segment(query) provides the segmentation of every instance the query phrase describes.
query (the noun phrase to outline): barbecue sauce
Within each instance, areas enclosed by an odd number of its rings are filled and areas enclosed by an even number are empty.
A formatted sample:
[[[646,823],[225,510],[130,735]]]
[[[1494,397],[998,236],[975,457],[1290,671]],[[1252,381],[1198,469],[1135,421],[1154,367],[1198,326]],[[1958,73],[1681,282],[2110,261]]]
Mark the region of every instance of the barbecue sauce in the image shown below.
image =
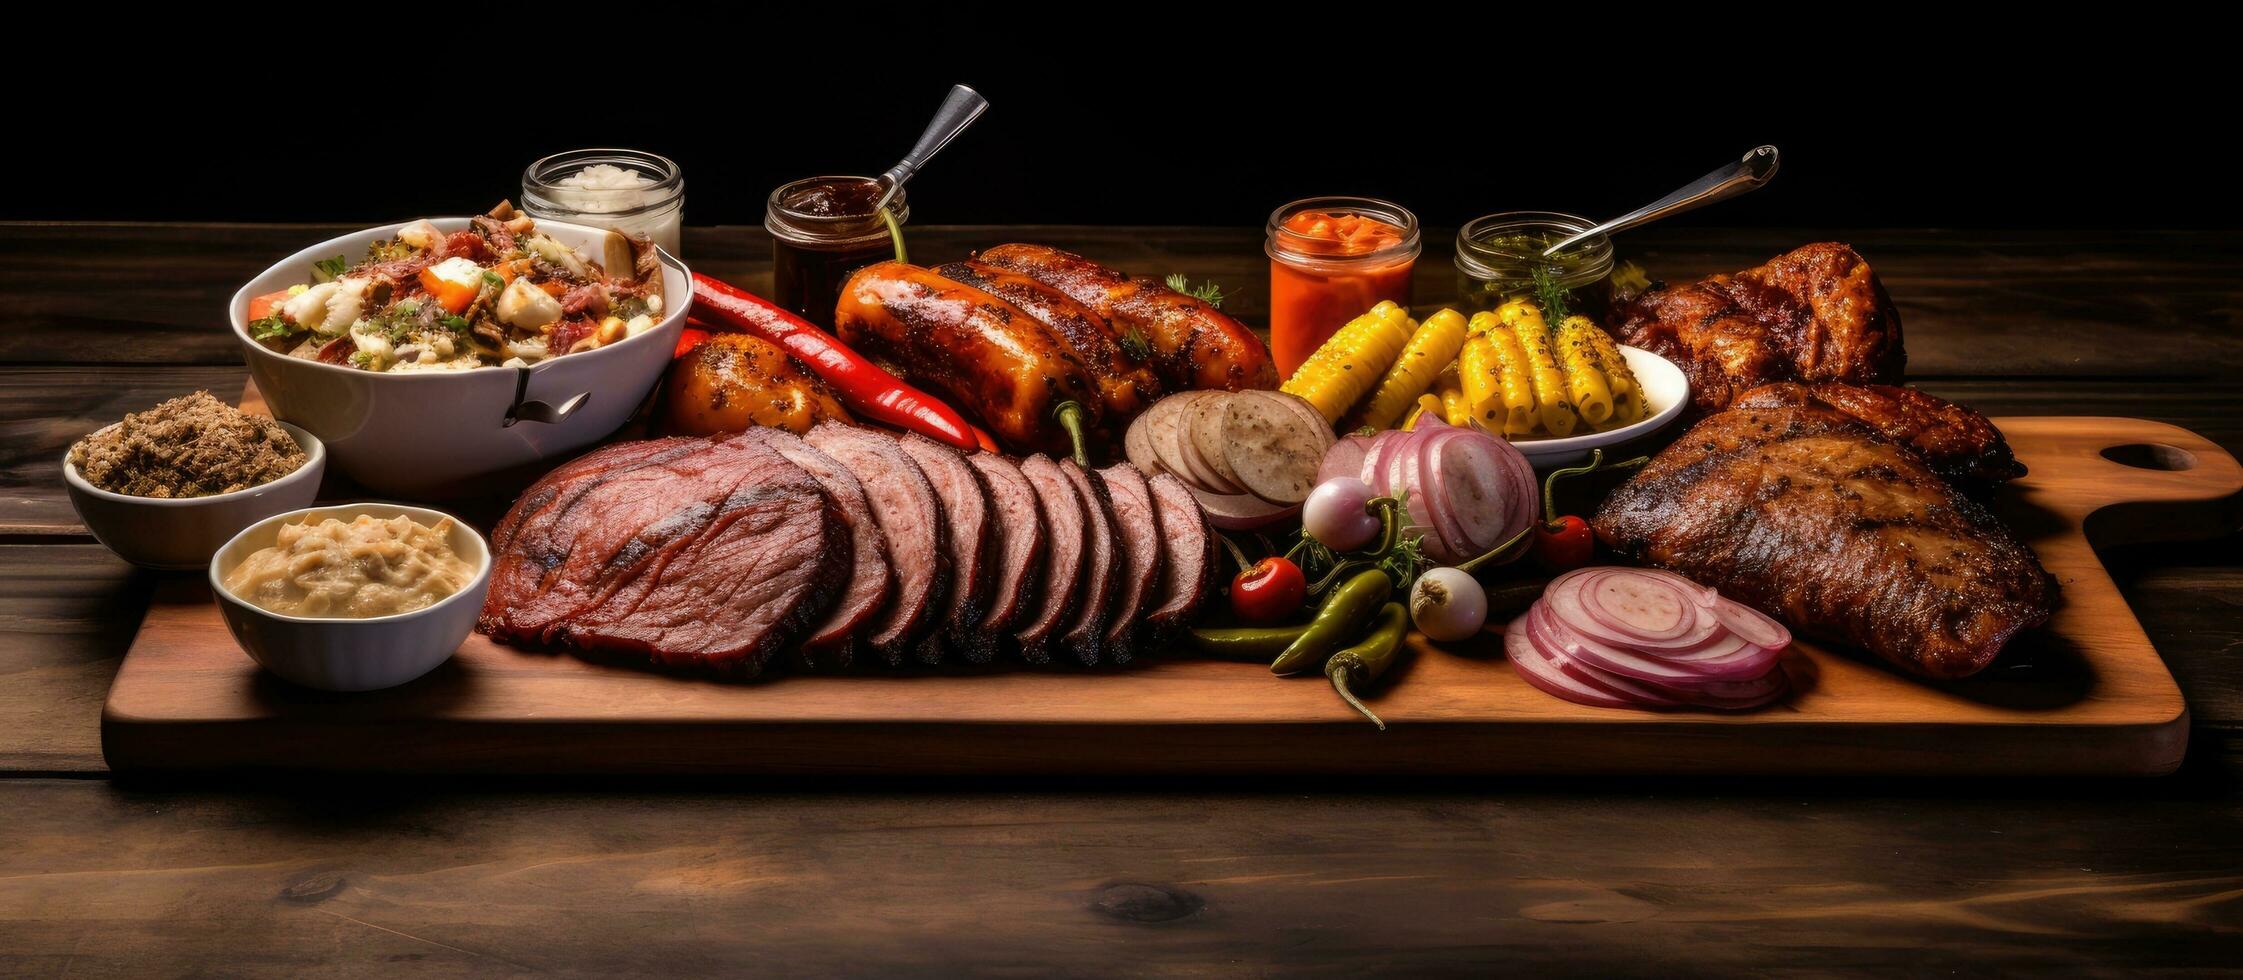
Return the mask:
[[[811,322],[831,329],[840,290],[850,275],[860,268],[894,256],[893,246],[887,226],[874,207],[883,189],[874,179],[860,177],[830,176],[803,179],[777,188],[768,201],[765,226],[773,234],[774,302]],[[901,226],[910,214],[901,188],[887,206]]]

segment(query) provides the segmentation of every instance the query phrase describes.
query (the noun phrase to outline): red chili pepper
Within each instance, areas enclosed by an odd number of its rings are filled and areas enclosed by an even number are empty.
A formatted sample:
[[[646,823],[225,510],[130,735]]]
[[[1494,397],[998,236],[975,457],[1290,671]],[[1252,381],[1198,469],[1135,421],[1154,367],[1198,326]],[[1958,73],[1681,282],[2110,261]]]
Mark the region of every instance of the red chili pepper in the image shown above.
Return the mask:
[[[750,333],[782,346],[832,386],[839,398],[860,416],[868,420],[919,433],[962,449],[994,448],[995,443],[944,402],[909,385],[845,345],[829,333],[766,300],[697,272],[693,277],[694,306],[693,319]]]
[[[710,334],[709,330],[693,326],[689,326],[681,330],[679,341],[673,355],[673,359],[681,358],[707,340]]]
[[[1299,567],[1285,557],[1272,556],[1261,560],[1238,574],[1230,585],[1230,601],[1233,611],[1240,619],[1250,623],[1263,624],[1276,622],[1298,611],[1306,599],[1306,579]]]

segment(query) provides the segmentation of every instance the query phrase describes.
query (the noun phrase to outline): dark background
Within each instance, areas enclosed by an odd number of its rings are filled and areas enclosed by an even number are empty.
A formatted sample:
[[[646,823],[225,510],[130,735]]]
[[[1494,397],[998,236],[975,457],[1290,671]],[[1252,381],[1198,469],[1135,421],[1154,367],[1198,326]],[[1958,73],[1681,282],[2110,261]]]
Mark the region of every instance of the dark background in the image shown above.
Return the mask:
[[[1547,208],[1606,218],[1637,206],[1765,142],[1784,151],[1783,173],[1759,193],[1680,220],[1711,225],[2101,228],[2243,226],[2226,174],[2232,112],[2216,62],[2175,52],[2194,31],[2167,30],[2152,51],[2120,37],[2068,51],[2022,34],[1970,39],[1927,31],[1912,51],[1850,33],[1761,43],[1674,42],[1637,29],[1630,52],[1548,62],[1560,40],[1474,47],[1468,28],[1428,21],[1415,48],[1247,35],[1232,45],[1160,29],[1079,46],[997,37],[950,20],[891,27],[888,52],[721,31],[654,68],[626,69],[602,82],[581,55],[556,56],[553,70],[513,63],[502,69],[377,48],[374,67],[337,76],[276,73],[271,62],[215,57],[191,71],[146,72],[80,106],[40,96],[18,105],[17,134],[65,133],[68,165],[5,199],[4,219],[336,221],[357,224],[476,210],[517,194],[523,166],[551,151],[601,145],[647,149],[678,159],[687,173],[690,224],[760,223],[766,193],[782,181],[820,173],[876,173],[902,155],[951,81],[977,85],[994,108],[912,184],[913,222],[1259,225],[1274,206],[1301,196],[1342,193],[1390,197],[1439,227],[1492,211]],[[1425,45],[1455,26],[1456,58]]]

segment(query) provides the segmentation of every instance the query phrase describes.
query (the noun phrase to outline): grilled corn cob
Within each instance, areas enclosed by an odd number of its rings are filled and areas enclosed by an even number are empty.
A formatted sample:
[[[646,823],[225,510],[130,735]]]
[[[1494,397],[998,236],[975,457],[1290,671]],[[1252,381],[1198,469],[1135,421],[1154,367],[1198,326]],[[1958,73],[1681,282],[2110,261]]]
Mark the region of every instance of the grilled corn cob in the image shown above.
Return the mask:
[[[1567,316],[1557,331],[1557,355],[1564,372],[1568,393],[1582,421],[1599,431],[1608,427],[1615,414],[1614,397],[1598,353],[1589,335],[1602,332],[1586,316]]]
[[[1494,383],[1491,394],[1495,404],[1483,406],[1490,431],[1499,433],[1510,439],[1530,435],[1537,425],[1536,404],[1527,360],[1513,332],[1503,325],[1496,313],[1482,312],[1474,316],[1471,327],[1475,342],[1483,345],[1489,358],[1486,364]]]
[[[1415,326],[1404,310],[1390,302],[1382,302],[1337,330],[1281,387],[1282,391],[1307,399],[1328,421],[1336,423],[1383,375],[1401,354]]]
[[[1471,423],[1473,413],[1470,404],[1464,395],[1457,363],[1451,362],[1436,379],[1435,391],[1441,402],[1445,420],[1454,426],[1463,427]]]
[[[1504,430],[1503,401],[1496,353],[1492,339],[1484,334],[1470,338],[1461,350],[1457,363],[1461,399],[1467,417],[1493,433]]]
[[[1553,336],[1538,307],[1524,300],[1511,300],[1496,309],[1498,318],[1516,338],[1525,355],[1534,395],[1536,416],[1543,430],[1554,437],[1571,435],[1579,420],[1557,360]]]
[[[1403,350],[1386,372],[1378,387],[1343,428],[1351,430],[1367,426],[1373,429],[1384,429],[1393,425],[1432,385],[1439,371],[1457,358],[1464,339],[1467,320],[1453,309],[1443,309],[1425,320],[1411,335]]]
[[[1647,418],[1651,414],[1640,385],[1628,365],[1624,355],[1610,337],[1603,330],[1592,330],[1589,339],[1595,348],[1611,389],[1614,402],[1613,422],[1617,425],[1627,425]]]

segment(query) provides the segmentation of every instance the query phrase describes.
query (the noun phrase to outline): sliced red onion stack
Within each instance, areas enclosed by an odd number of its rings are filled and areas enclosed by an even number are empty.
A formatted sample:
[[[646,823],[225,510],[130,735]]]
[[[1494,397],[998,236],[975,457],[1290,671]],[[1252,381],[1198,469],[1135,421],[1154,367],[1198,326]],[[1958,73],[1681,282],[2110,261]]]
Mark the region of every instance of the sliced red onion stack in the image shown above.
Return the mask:
[[[1776,701],[1790,690],[1779,656],[1791,643],[1790,631],[1771,618],[1681,576],[1664,571],[1611,567],[1592,567],[1569,572],[1553,580],[1529,610],[1509,623],[1504,646],[1513,666],[1527,683],[1564,700],[1601,707],[1751,709]]]
[[[1451,426],[1431,415],[1421,417],[1414,429],[1382,431],[1373,436],[1351,436],[1338,440],[1327,452],[1316,477],[1319,482],[1339,476],[1357,476],[1381,495],[1406,495],[1408,534],[1422,536],[1426,552],[1437,561],[1451,564],[1471,559],[1507,541],[1534,523],[1541,508],[1540,486],[1530,463],[1514,446],[1479,429]],[[1523,546],[1496,560],[1507,563],[1526,553]]]

